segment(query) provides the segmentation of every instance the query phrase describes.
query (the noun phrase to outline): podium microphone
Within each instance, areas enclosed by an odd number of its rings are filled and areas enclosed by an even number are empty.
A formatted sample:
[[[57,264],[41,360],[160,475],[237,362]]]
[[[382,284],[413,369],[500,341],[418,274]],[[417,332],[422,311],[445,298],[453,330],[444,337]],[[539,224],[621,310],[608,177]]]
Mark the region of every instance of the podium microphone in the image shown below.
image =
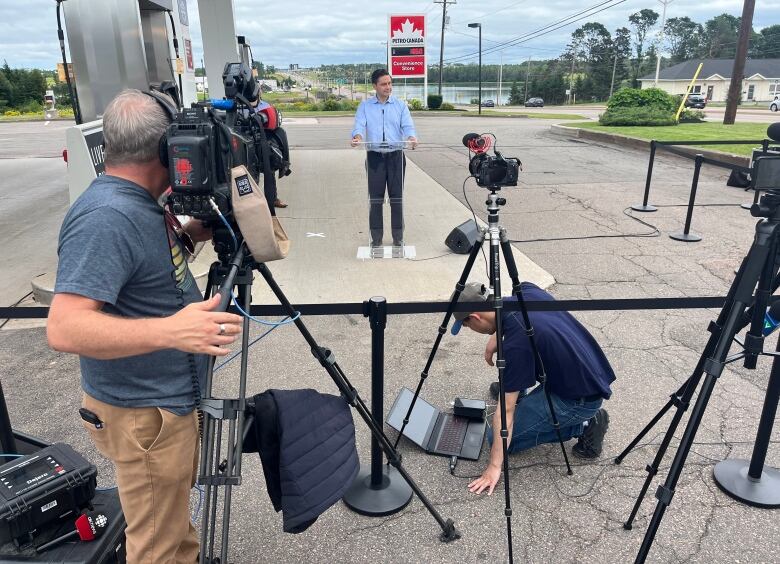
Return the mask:
[[[108,518],[102,513],[90,511],[79,516],[75,521],[75,529],[72,531],[41,545],[36,548],[36,552],[42,552],[65,542],[72,540],[91,541],[102,535],[108,523]]]

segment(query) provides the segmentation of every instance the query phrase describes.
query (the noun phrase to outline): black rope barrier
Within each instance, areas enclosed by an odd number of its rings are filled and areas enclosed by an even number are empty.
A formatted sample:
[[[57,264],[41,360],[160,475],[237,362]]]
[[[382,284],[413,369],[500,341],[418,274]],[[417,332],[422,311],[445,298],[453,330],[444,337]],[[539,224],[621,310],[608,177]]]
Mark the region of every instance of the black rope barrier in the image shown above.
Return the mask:
[[[651,140],[650,145],[650,154],[642,203],[630,206],[634,211],[645,212],[655,212],[658,208],[648,203],[656,151],[662,150],[694,161],[695,165],[685,222],[683,230],[669,235],[671,239],[687,242],[697,242],[701,240],[701,236],[690,232],[692,218],[701,167],[706,164],[749,175],[753,172],[752,167],[747,167],[679,148],[683,146],[751,145],[760,145],[761,152],[765,155],[769,152],[769,139],[761,140],[713,140],[665,141]]]
[[[619,311],[642,310],[719,308],[725,304],[725,296],[703,296],[699,297],[655,298],[633,298],[582,300],[526,301],[528,311]],[[295,309],[303,315],[314,316],[353,315],[365,315],[365,302],[348,302],[325,304],[294,304]],[[446,312],[449,302],[409,302],[387,303],[387,315],[399,315],[441,313]],[[48,317],[49,307],[40,306],[36,307],[0,307],[0,319],[39,319]],[[250,312],[254,316],[284,316],[288,314],[281,305],[253,305]],[[455,305],[455,311],[489,311],[484,302],[472,303],[459,303]],[[510,311],[520,311],[518,302],[507,301],[503,309]]]

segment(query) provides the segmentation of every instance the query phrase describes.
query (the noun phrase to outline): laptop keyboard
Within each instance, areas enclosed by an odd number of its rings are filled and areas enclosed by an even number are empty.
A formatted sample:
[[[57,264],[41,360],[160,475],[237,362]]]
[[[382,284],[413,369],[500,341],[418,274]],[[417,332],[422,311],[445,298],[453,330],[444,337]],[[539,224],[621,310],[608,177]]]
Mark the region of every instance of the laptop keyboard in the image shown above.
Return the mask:
[[[458,417],[452,416],[448,417],[437,443],[435,450],[440,453],[453,454],[460,454],[465,436],[468,426],[468,419],[464,417]]]

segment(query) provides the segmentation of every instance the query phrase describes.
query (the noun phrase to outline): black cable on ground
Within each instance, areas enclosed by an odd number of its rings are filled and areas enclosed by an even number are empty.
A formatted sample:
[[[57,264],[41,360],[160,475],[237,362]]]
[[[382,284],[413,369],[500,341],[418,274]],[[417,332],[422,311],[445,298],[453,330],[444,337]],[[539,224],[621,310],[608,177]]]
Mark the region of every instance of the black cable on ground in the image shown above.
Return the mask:
[[[32,292],[28,292],[28,293],[14,303],[10,306],[7,307],[11,308],[16,308],[19,304],[32,295]],[[1,324],[0,322],[0,329],[1,329],[13,318],[5,318]]]

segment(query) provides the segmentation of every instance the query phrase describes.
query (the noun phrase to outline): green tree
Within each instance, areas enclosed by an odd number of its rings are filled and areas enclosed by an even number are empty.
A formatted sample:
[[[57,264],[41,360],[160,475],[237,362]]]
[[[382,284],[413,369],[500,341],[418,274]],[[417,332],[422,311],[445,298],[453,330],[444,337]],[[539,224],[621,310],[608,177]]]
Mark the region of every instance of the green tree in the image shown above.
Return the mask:
[[[656,69],[657,57],[658,57],[655,44],[651,44],[648,48],[645,56],[640,67],[640,77],[648,74],[654,74]]]
[[[0,111],[4,111],[7,107],[12,106],[13,97],[13,87],[4,72],[0,72]]]
[[[514,80],[510,91],[509,100],[509,105],[523,105],[524,101],[516,80]]]
[[[647,36],[650,30],[657,22],[659,14],[651,9],[644,9],[629,16],[629,21],[633,29],[635,42],[634,43],[636,57],[632,66],[632,86],[636,88],[639,84],[638,78],[644,61],[645,55],[644,49]]]
[[[602,100],[607,98],[610,86],[614,50],[611,34],[602,24],[595,22],[589,22],[573,32],[572,37],[572,46],[578,50],[578,59],[584,59],[586,76],[581,78],[578,83],[577,90],[578,94],[581,99],[593,98]]]
[[[54,85],[53,90],[57,107],[61,108],[66,107],[72,107],[72,103],[67,83],[65,82],[58,82]]]
[[[700,42],[702,41],[703,27],[686,16],[668,19],[664,28],[664,38],[671,54],[671,62],[674,64],[692,59],[699,50]]]
[[[749,49],[749,56],[756,59],[767,58],[776,58],[780,57],[780,25],[772,25],[764,28],[757,34],[752,37]]]
[[[615,30],[613,44],[613,57],[617,58],[616,62],[613,58],[613,63],[615,71],[615,84],[616,90],[629,75],[631,52],[631,31],[626,27],[622,27]]]
[[[699,51],[698,56],[704,58],[731,58],[735,56],[740,26],[741,18],[728,14],[724,13],[705,22],[703,36]]]

